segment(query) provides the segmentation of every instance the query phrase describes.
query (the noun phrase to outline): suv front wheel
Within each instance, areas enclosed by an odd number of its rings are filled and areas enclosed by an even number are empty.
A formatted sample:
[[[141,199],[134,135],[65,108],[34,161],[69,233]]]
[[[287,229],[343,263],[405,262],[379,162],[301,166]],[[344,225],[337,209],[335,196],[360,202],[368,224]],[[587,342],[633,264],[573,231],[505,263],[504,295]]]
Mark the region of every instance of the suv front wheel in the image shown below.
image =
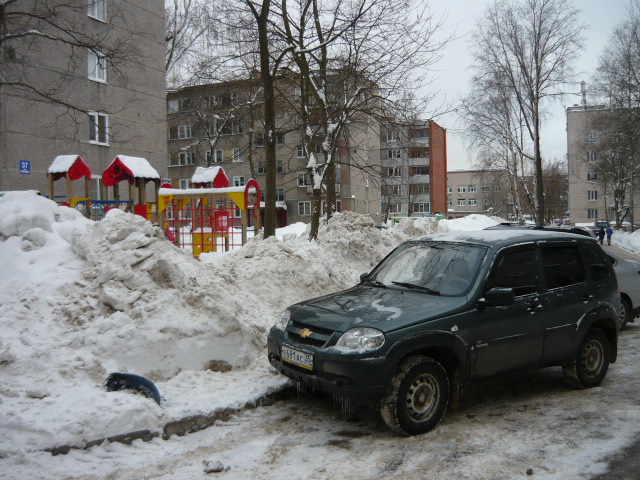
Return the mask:
[[[449,383],[447,373],[440,363],[429,357],[410,357],[399,366],[391,381],[387,394],[383,401],[380,411],[385,422],[390,429],[399,435],[415,435],[428,432],[436,426],[444,415],[448,403],[449,393]]]
[[[589,388],[597,386],[601,383],[607,372],[610,361],[610,345],[607,337],[602,330],[596,329],[589,329],[583,339],[572,363],[563,367],[564,376],[571,385],[578,388]]]

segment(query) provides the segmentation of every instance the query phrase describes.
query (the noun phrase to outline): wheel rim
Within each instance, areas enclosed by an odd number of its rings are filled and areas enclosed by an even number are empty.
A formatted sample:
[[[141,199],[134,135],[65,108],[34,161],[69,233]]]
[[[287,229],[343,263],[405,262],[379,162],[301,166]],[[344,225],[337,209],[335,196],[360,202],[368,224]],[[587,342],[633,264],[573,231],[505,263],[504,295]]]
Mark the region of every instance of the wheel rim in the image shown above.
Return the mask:
[[[595,340],[591,340],[584,346],[582,357],[582,362],[585,375],[589,377],[596,377],[600,372],[604,362],[604,352],[601,343]]]
[[[624,323],[626,319],[626,309],[624,304],[621,300],[618,312],[618,316],[620,323],[620,324],[624,324]]]
[[[423,421],[429,419],[437,407],[440,397],[440,390],[438,382],[434,376],[428,374],[424,374],[415,378],[407,391],[406,400],[407,414],[415,421]]]

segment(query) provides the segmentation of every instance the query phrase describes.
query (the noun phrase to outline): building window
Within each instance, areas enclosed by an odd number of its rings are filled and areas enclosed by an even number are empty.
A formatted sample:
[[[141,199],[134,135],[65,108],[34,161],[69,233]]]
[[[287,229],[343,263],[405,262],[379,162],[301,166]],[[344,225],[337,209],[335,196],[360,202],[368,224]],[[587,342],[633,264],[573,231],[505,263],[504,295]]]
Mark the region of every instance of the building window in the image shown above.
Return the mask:
[[[239,148],[233,148],[233,151],[232,162],[239,163],[239,162],[243,162],[242,150]]]
[[[309,201],[299,201],[298,204],[298,214],[301,216],[310,216],[311,214],[311,202]]]
[[[108,145],[108,115],[96,112],[89,112],[89,126],[90,130],[89,135],[90,143],[105,145]]]
[[[422,175],[429,175],[429,167],[427,166],[412,166],[414,167],[410,167],[410,174],[411,176]]]
[[[280,146],[285,145],[285,138],[284,134],[278,134],[276,137],[276,145]]]
[[[499,185],[494,185],[493,187],[493,191],[496,192],[502,191],[501,190],[501,186]]]
[[[88,53],[88,78],[100,82],[107,82],[107,60],[105,56],[100,52],[89,50]]]
[[[219,149],[214,151],[213,161],[212,162],[211,155],[211,151],[207,151],[207,164],[216,163],[222,163],[224,160],[223,149]]]
[[[475,199],[469,199],[468,201],[468,205],[471,206],[476,206],[477,204],[477,200]]]
[[[427,128],[421,128],[419,129],[414,129],[410,130],[411,136],[411,138],[420,138],[424,139],[429,137]]]
[[[588,209],[587,212],[587,218],[590,219],[597,219],[598,217],[598,210],[596,209]]]
[[[414,203],[414,213],[428,213],[429,211],[429,203]]]
[[[448,207],[452,207],[452,200],[447,200],[447,203]]]
[[[446,189],[448,190],[448,194],[451,194],[453,192],[453,188],[450,186]]]
[[[244,128],[242,122],[237,121],[239,122],[234,121],[231,125],[231,133],[234,134],[240,134],[244,132]]]
[[[429,149],[426,147],[410,147],[408,153],[409,158],[428,158],[429,156]]]
[[[283,202],[285,201],[285,189],[281,188],[277,188],[276,193],[276,201]]]
[[[386,134],[386,138],[387,142],[396,141],[400,140],[399,139],[399,132],[396,130],[387,130]]]
[[[466,193],[466,186],[458,186],[457,188],[457,192],[460,193]]]
[[[388,158],[390,159],[397,158],[401,158],[401,150],[399,149],[389,149],[388,152]]]
[[[340,183],[336,183],[335,186],[335,192],[336,194],[340,194],[341,192],[341,185]]]
[[[597,181],[597,173],[595,172],[587,172],[587,181]]]
[[[282,174],[284,174],[284,161],[282,160],[277,160],[277,173]]]
[[[310,184],[310,180],[308,175],[304,173],[299,173],[297,177],[297,186],[300,187],[305,187]]]
[[[391,214],[398,214],[402,213],[402,204],[398,203],[394,203],[396,204],[389,204],[388,207],[388,212]]]
[[[257,147],[264,147],[264,135],[262,134],[256,134],[255,140],[254,141],[254,145]]]
[[[178,139],[188,139],[193,138],[193,126],[191,125],[180,125],[182,126],[178,126]]]
[[[302,96],[302,92],[300,87],[295,87],[294,92],[294,99],[296,100],[300,100],[301,96]]]
[[[179,155],[179,165],[193,165],[195,162],[195,153],[193,152],[180,152]]]
[[[466,206],[466,199],[458,199],[458,206]]]
[[[256,173],[259,175],[264,175],[266,172],[265,168],[264,163],[260,162],[257,166]]]
[[[388,197],[401,195],[401,186],[399,185],[388,185],[384,187],[383,188],[383,195]]]
[[[369,188],[371,185],[371,177],[369,173],[364,173],[364,184],[365,188]]]
[[[593,200],[597,200],[597,192],[596,190],[592,190],[587,192],[588,200],[592,201]]]
[[[234,176],[233,179],[233,186],[237,187],[240,186],[244,186],[245,184],[245,177],[243,176]]]
[[[401,177],[401,171],[400,167],[390,167],[388,168],[387,169],[387,175],[390,177]]]
[[[88,7],[88,15],[93,18],[98,19],[96,20],[106,21],[106,8],[105,4],[106,0],[89,0]]]
[[[428,184],[410,184],[409,186],[409,190],[410,194],[420,194],[429,193],[430,189],[430,185]]]
[[[179,182],[179,188],[182,189],[188,189],[190,185],[190,180],[188,179],[180,179]]]
[[[594,164],[596,160],[596,153],[593,151],[588,151],[587,154],[587,162]]]
[[[303,145],[301,144],[300,143],[297,147],[297,158],[305,158],[305,154]]]
[[[597,134],[594,132],[590,132],[586,134],[586,142],[589,143],[595,143],[597,140]]]
[[[470,193],[475,193],[476,191],[476,186],[474,185],[470,185],[467,187],[467,191]]]
[[[491,186],[489,185],[482,185],[481,190],[483,192],[490,192],[491,190]]]

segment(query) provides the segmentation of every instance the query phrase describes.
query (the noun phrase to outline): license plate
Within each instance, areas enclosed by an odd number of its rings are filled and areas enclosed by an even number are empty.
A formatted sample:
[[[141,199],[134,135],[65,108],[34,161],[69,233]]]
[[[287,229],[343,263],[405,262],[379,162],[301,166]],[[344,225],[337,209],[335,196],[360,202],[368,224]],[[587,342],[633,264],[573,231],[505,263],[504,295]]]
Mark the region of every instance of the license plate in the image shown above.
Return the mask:
[[[283,360],[289,363],[293,364],[304,369],[313,370],[313,354],[303,352],[284,346],[282,346],[281,352]]]

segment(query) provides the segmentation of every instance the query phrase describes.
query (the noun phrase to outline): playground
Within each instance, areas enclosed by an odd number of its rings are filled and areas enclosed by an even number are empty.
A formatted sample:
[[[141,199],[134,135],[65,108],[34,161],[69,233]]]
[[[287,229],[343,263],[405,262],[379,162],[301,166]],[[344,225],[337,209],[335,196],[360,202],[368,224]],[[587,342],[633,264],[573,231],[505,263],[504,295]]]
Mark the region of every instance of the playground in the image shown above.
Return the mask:
[[[98,188],[94,183],[92,192],[92,172],[80,155],[62,155],[55,158],[48,170],[49,198],[79,211],[86,217],[99,222],[110,209],[116,208],[139,215],[160,227],[170,241],[180,248],[191,251],[196,258],[205,253],[229,251],[240,247],[246,243],[250,230],[253,234],[261,227],[260,205],[261,192],[257,181],[252,179],[242,186],[232,186],[222,167],[196,167],[188,189],[176,189],[170,182],[161,183],[160,175],[145,158],[118,155],[100,177]],[[59,180],[65,180],[65,195],[55,195],[55,182]],[[74,182],[83,181],[83,195],[75,196]]]

